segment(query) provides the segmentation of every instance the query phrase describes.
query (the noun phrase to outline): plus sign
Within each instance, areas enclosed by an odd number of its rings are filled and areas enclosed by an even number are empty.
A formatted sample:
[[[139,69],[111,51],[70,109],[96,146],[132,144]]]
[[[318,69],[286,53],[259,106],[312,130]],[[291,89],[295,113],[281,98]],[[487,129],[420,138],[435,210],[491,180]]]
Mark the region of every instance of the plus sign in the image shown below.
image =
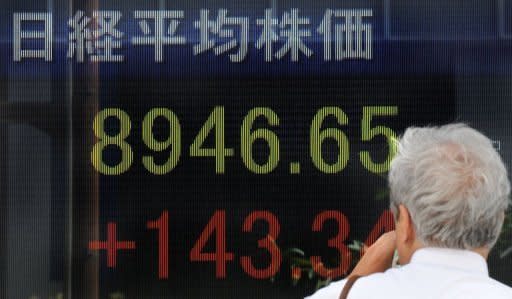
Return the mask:
[[[107,241],[89,241],[89,250],[107,250],[107,267],[111,268],[115,268],[116,266],[117,255],[117,251],[123,249],[125,250],[130,249],[135,249],[135,241],[117,241],[116,230],[116,222],[109,222],[107,226]]]

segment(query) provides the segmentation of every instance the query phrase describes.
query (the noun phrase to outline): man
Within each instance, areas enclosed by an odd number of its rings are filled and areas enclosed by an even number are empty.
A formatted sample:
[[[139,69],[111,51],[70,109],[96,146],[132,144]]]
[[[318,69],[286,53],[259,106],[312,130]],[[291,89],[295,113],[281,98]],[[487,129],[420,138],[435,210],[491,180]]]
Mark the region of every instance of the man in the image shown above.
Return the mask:
[[[498,239],[503,224],[505,212],[509,204],[510,184],[504,164],[488,138],[464,124],[452,124],[439,127],[408,128],[398,143],[398,152],[391,164],[388,178],[390,191],[390,206],[395,218],[396,230],[385,234],[370,247],[347,279],[332,283],[314,294],[310,299],[336,299],[340,298],[359,299],[441,298],[460,299],[485,298],[500,299],[512,299],[512,288],[489,277],[486,260],[491,249]],[[400,267],[390,269],[395,249],[398,253]]]

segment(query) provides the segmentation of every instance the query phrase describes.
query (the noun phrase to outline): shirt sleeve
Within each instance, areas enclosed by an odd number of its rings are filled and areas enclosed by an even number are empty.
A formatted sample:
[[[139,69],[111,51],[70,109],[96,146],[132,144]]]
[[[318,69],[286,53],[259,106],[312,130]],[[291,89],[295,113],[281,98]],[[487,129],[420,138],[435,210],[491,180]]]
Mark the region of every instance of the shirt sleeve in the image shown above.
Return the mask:
[[[347,280],[348,279],[343,279],[343,280],[332,282],[328,285],[327,286],[320,289],[310,296],[304,298],[307,299],[338,299]]]

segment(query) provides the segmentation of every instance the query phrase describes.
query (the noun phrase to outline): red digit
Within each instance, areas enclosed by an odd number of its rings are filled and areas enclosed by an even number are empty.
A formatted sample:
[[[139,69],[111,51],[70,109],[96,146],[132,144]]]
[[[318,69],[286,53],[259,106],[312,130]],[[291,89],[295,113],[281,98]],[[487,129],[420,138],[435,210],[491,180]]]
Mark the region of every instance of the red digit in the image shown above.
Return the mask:
[[[216,278],[225,278],[226,274],[226,261],[233,261],[233,253],[226,252],[225,211],[223,210],[217,210],[214,214],[200,235],[198,240],[197,240],[190,253],[190,261],[216,261]],[[215,253],[203,253],[202,250],[210,237],[215,231],[216,243],[216,248]]]
[[[168,226],[168,211],[164,210],[159,218],[153,221],[147,221],[147,229],[154,229],[158,230],[158,275],[159,279],[163,279],[168,278]]]
[[[371,246],[377,239],[381,234],[387,232],[391,231],[395,229],[394,218],[394,217],[391,211],[387,210],[385,210],[381,215],[364,243],[367,247]],[[361,256],[364,255],[364,248],[362,248],[361,251]]]
[[[320,256],[312,256],[311,261],[314,270],[321,276],[325,278],[336,278],[345,275],[350,267],[351,255],[350,249],[343,244],[349,233],[349,223],[345,216],[341,212],[333,210],[328,211],[323,211],[315,217],[312,228],[313,232],[318,232],[322,230],[324,222],[331,219],[335,220],[338,224],[338,232],[336,236],[328,241],[328,247],[337,249],[340,255],[340,264],[335,268],[328,268],[323,265]]]
[[[276,216],[268,211],[255,211],[246,218],[243,224],[242,231],[244,232],[248,232],[252,231],[253,224],[258,220],[265,220],[268,224],[268,233],[265,238],[258,240],[258,247],[266,249],[270,253],[271,259],[269,266],[263,269],[255,268],[251,261],[251,257],[243,256],[240,259],[242,267],[247,274],[256,279],[266,279],[275,275],[279,269],[282,262],[281,253],[275,242],[278,237],[280,229],[280,225]]]

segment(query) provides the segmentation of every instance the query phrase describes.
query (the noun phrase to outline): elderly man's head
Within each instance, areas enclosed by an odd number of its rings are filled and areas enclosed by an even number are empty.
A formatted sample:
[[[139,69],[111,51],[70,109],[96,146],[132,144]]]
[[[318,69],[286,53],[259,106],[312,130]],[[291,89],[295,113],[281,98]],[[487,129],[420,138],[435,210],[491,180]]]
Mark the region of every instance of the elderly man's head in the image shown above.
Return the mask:
[[[493,147],[489,139],[477,131],[463,124],[453,124],[439,127],[415,128],[408,128],[398,143],[398,151],[390,166],[389,179],[391,208],[397,219],[397,244],[401,263],[407,263],[415,249],[422,246],[429,246],[472,250],[479,249],[489,250],[497,242],[504,220],[504,213],[509,203],[510,185],[505,167],[499,155]]]

